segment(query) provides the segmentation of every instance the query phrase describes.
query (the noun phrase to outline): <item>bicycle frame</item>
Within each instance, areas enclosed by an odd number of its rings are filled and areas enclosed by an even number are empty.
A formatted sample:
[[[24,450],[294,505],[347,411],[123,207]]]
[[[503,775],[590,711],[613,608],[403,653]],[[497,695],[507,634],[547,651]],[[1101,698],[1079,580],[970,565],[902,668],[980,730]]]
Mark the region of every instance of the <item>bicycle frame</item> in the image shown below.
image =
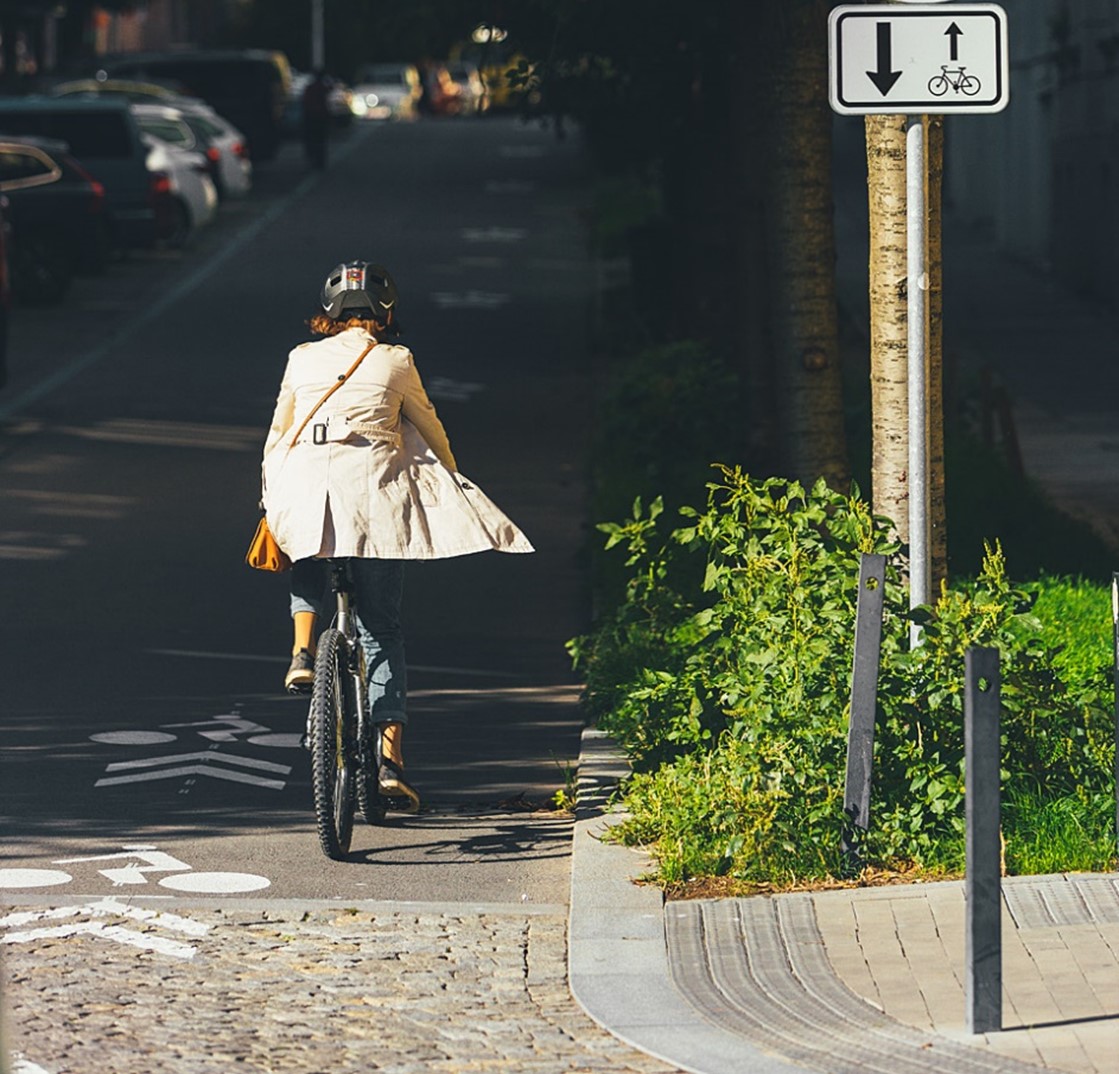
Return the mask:
[[[332,588],[336,596],[336,612],[334,625],[346,639],[347,647],[346,665],[352,679],[352,686],[357,702],[356,706],[358,719],[357,738],[359,757],[370,744],[371,737],[370,733],[364,651],[361,645],[352,603],[353,583],[344,563],[331,561],[330,566]]]

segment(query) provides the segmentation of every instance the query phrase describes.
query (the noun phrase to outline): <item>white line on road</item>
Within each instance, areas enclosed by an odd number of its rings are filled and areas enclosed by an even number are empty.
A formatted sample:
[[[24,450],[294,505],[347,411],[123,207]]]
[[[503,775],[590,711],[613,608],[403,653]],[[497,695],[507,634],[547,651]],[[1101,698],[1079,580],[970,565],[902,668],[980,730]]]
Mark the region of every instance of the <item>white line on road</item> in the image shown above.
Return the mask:
[[[287,781],[269,779],[234,770],[220,769],[201,764],[130,775],[102,778],[95,783],[94,787],[103,787],[150,781],[156,781],[191,776],[199,776],[249,784],[275,790],[284,790]]]
[[[114,762],[106,766],[106,771],[116,771],[154,767],[174,762],[198,761],[204,764],[215,761],[286,775],[292,771],[291,766],[280,764],[251,757],[223,753],[212,749],[188,753],[144,758],[128,761]]]

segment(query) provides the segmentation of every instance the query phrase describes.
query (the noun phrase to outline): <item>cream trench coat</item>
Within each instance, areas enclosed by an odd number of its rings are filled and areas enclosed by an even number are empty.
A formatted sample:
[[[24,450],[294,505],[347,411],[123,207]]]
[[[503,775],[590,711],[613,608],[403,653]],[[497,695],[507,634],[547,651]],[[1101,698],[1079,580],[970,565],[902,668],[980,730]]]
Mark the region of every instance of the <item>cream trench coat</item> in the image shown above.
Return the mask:
[[[301,345],[291,350],[264,450],[262,469],[263,499],[269,527],[279,544],[292,560],[318,556],[401,559],[447,558],[484,551],[530,552],[534,549],[518,528],[474,485],[458,473],[446,433],[424,389],[410,351],[403,346],[375,343],[347,381],[323,404],[293,443],[297,431],[312,408],[343,376],[374,338],[357,326],[332,337]]]

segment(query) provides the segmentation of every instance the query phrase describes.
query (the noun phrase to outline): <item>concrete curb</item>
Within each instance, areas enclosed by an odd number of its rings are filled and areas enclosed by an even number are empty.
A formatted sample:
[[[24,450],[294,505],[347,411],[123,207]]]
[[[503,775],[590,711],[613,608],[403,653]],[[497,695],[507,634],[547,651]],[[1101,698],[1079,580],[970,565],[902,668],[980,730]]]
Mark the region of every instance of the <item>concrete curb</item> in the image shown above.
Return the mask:
[[[662,893],[657,888],[632,882],[649,868],[649,859],[627,848],[602,842],[602,834],[621,819],[608,805],[612,791],[629,770],[624,757],[604,733],[588,728],[583,734],[579,769],[578,802],[573,836],[569,922],[569,982],[572,995],[592,1019],[624,1042],[661,1060],[699,1074],[805,1074],[804,1069],[760,1051],[739,1035],[726,1031],[704,1017],[674,986],[668,962]]]

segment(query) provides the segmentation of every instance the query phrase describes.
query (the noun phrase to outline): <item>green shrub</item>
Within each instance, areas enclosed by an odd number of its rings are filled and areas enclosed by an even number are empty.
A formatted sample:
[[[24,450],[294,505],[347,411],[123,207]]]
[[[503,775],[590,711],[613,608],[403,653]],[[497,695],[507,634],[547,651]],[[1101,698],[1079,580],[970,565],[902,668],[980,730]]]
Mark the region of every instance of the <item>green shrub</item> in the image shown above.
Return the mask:
[[[996,646],[1001,652],[1004,778],[1026,802],[1030,795],[1092,803],[1111,793],[1112,751],[1109,684],[1094,646],[1062,638],[1038,616],[1046,587],[1020,588],[1010,583],[1000,548],[989,548],[976,580],[942,592],[934,607],[916,610],[923,644],[909,649],[910,620],[888,519],[876,518],[861,497],[776,479],[756,482],[740,470],[720,466],[704,509],[682,508],[682,525],[667,531],[660,500],[621,523],[601,525],[609,547],[626,547],[628,580],[621,605],[592,634],[571,643],[572,654],[586,677],[588,703],[598,723],[630,753],[635,773],[624,792],[631,819],[620,828],[623,838],[653,847],[665,883],[713,873],[747,880],[787,882],[838,875],[849,687],[860,553],[883,552],[888,559],[870,835],[863,851],[872,865],[955,869],[963,858],[963,655],[970,646]],[[1064,607],[1075,598],[1065,584]],[[1096,608],[1087,589],[1085,607]]]

